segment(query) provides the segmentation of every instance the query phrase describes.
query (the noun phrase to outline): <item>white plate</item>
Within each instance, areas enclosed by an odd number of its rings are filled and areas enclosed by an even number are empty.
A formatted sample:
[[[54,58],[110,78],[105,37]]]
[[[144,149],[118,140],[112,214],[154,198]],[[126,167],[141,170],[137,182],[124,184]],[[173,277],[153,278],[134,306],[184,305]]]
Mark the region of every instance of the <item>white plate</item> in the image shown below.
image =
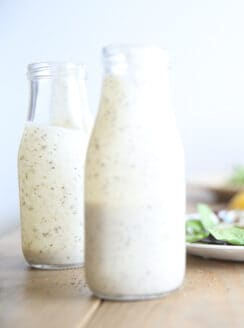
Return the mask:
[[[186,243],[187,251],[188,254],[190,254],[203,257],[205,258],[222,260],[233,261],[239,261],[244,262],[244,246],[226,245],[209,244],[197,243]],[[187,214],[186,219],[193,219],[198,217],[198,213]]]
[[[233,261],[243,261],[244,263],[244,246],[222,245],[207,244],[195,243],[187,243],[187,250],[188,254],[190,254],[200,256],[205,258],[209,258],[222,260]]]

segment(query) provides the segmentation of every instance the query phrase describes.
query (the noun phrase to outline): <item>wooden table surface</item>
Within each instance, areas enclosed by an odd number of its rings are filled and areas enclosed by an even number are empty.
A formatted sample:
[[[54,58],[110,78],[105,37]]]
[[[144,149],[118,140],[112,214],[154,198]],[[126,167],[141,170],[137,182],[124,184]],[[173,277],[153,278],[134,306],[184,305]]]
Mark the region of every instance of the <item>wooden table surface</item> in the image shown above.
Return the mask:
[[[0,328],[7,328],[64,328],[82,327],[97,328],[144,328],[199,327],[216,328],[244,327],[244,264],[202,259],[197,257],[188,256],[186,278],[183,288],[159,300],[132,302],[115,302],[101,301],[92,296],[85,282],[83,269],[55,271],[30,270],[24,260],[21,252],[19,230],[0,239]]]

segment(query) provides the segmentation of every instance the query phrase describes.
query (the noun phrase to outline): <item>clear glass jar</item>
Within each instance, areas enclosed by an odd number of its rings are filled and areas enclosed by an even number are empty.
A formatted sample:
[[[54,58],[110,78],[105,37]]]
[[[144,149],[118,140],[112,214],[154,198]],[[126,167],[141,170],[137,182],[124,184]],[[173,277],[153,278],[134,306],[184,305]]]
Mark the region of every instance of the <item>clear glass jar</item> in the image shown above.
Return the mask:
[[[22,247],[25,259],[33,267],[44,269],[54,269],[81,266],[84,260],[84,236],[83,193],[83,181],[85,154],[91,125],[91,118],[88,108],[85,81],[85,71],[83,65],[70,63],[36,63],[28,65],[28,74],[31,90],[28,117],[19,148],[18,163],[20,202],[22,242]]]
[[[129,300],[148,299],[161,296],[180,287],[184,278],[185,266],[185,184],[183,147],[177,129],[171,104],[170,95],[167,52],[155,46],[111,46],[104,49],[103,54],[105,71],[101,96],[100,107],[89,145],[86,162],[85,187],[85,268],[88,285],[95,295],[101,298],[115,300]]]

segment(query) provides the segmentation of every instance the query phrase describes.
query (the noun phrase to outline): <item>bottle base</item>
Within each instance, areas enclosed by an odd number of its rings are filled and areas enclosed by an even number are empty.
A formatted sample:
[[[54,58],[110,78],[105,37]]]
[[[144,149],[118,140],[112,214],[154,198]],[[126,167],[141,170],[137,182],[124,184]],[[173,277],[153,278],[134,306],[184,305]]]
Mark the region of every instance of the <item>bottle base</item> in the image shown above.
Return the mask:
[[[107,295],[95,292],[92,294],[98,298],[110,301],[122,301],[120,302],[127,301],[141,301],[157,299],[165,297],[170,294],[182,288],[182,286],[180,286],[178,287],[173,289],[165,292],[152,294],[144,295],[127,295],[129,296],[121,295],[116,295],[110,296],[112,295]]]
[[[84,266],[84,263],[68,264],[36,264],[28,263],[31,268],[41,270],[60,270],[71,269],[80,268]]]

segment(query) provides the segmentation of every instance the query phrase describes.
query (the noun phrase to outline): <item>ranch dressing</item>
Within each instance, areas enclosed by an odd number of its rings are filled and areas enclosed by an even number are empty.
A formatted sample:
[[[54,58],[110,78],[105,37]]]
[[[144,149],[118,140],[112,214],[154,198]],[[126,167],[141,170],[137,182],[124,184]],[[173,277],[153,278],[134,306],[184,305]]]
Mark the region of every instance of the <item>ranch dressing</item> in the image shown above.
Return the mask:
[[[26,124],[20,145],[18,158],[22,243],[23,253],[28,263],[34,267],[48,269],[81,266],[84,261],[83,183],[84,163],[90,125],[90,119],[86,100],[84,80],[84,69],[78,65],[68,64],[40,63],[29,66],[29,75],[32,87],[31,102],[28,120]]]
[[[86,274],[89,286],[95,295],[101,298],[116,300],[130,300],[154,298],[179,288],[183,281],[185,269],[185,239],[184,224],[185,202],[184,158],[182,145],[176,127],[170,101],[167,52],[155,47],[121,47],[104,48],[105,71],[99,111],[88,149],[86,164],[85,191],[85,224],[86,240],[85,244]]]

